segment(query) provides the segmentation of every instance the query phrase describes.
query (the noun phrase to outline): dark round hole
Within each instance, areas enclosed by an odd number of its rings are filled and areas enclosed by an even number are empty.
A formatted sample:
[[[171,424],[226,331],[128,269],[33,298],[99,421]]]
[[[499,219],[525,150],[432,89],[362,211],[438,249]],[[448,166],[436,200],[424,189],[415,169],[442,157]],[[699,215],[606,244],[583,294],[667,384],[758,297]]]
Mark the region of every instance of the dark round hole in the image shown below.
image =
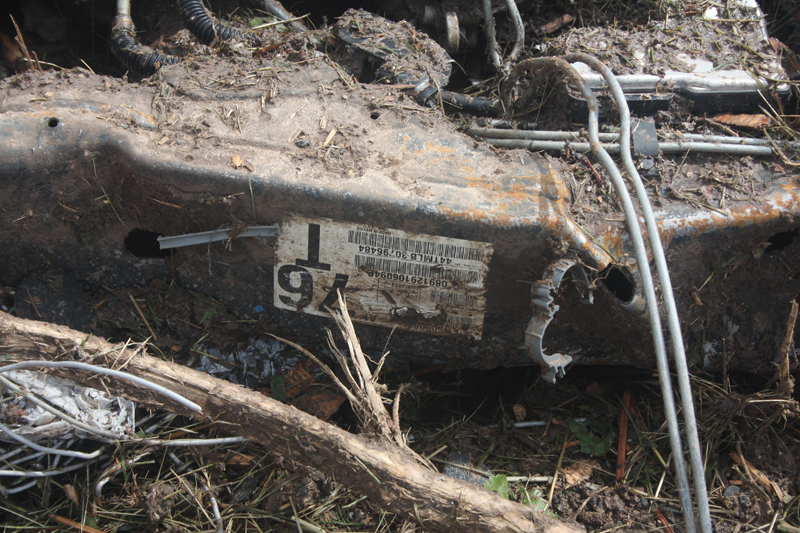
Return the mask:
[[[137,228],[128,233],[124,242],[126,250],[133,255],[139,258],[163,258],[171,255],[171,249],[161,250],[157,239],[161,234],[154,232]]]
[[[47,123],[48,127],[53,128],[57,127],[59,125],[59,121],[58,119],[54,117],[50,117]]]
[[[631,275],[627,270],[614,266],[609,266],[601,272],[600,278],[608,290],[623,303],[628,303],[633,300],[635,289]]]
[[[765,249],[764,253],[776,252],[782,250],[791,244],[797,235],[798,230],[775,233],[768,241],[771,244]]]
[[[380,119],[380,113],[376,111],[374,111],[370,114],[370,118],[374,120],[377,120],[379,117]]]

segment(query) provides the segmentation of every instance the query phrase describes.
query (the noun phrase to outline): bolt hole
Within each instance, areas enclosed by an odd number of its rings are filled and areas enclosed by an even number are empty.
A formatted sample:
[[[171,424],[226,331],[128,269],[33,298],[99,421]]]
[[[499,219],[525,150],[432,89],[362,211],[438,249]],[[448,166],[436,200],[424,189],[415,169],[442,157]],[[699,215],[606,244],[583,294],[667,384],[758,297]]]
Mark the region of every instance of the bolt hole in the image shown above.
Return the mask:
[[[609,291],[618,299],[623,303],[628,303],[633,300],[635,289],[634,283],[630,274],[627,270],[614,266],[609,266],[600,273],[600,279]]]
[[[161,234],[151,231],[136,228],[127,234],[124,241],[125,247],[127,251],[136,257],[141,258],[162,258],[170,256],[172,251],[168,249],[164,250],[160,249],[158,238]]]
[[[380,113],[376,111],[374,111],[370,114],[370,118],[374,120],[376,120],[380,118]]]
[[[53,117],[49,117],[47,123],[48,127],[53,128],[57,127],[59,125],[59,121],[57,118]]]
[[[779,232],[770,237],[767,241],[771,244],[763,251],[766,253],[776,252],[782,250],[791,244],[799,231],[796,228],[794,231]]]

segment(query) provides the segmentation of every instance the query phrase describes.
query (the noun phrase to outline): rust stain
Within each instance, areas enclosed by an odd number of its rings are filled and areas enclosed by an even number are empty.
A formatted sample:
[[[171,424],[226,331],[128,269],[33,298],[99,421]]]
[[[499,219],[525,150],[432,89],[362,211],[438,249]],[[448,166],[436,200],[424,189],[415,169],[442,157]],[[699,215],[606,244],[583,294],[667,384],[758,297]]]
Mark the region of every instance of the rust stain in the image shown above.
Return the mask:
[[[777,186],[768,196],[763,196],[756,202],[743,203],[723,210],[723,214],[715,211],[699,209],[688,210],[682,215],[669,217],[663,212],[655,214],[662,242],[666,249],[674,238],[697,235],[734,227],[752,226],[761,225],[778,220],[782,216],[787,214],[796,215],[800,214],[800,189],[790,182]],[[596,237],[615,257],[628,251],[627,228],[607,226]],[[642,219],[642,230],[646,233]]]
[[[432,151],[447,155],[453,154],[455,151],[453,148],[435,144],[427,140],[424,145],[424,151]]]

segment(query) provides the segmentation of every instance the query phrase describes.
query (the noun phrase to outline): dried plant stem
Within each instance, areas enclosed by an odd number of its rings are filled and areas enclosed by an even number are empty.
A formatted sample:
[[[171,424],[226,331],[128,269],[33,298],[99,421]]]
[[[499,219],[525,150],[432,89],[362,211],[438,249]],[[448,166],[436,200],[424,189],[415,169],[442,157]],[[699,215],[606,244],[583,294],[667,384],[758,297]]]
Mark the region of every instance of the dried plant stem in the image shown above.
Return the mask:
[[[106,384],[113,393],[130,398],[143,406],[155,406],[215,424],[233,434],[245,436],[287,458],[326,473],[345,485],[354,488],[388,511],[419,522],[424,528],[459,533],[577,533],[584,530],[580,526],[561,522],[479,487],[424,468],[405,451],[365,437],[354,435],[259,393],[170,362],[154,358],[140,352],[130,356],[127,351],[121,358],[130,358],[127,372],[156,382],[201,405],[202,412],[195,411],[172,400],[165,401],[159,394],[126,381],[111,381]],[[91,357],[95,365],[111,366],[121,345],[116,347],[101,339],[61,326],[21,319],[0,312],[0,348],[9,361],[68,359],[82,353]],[[57,367],[53,372],[62,377],[95,387],[102,383],[100,376]]]

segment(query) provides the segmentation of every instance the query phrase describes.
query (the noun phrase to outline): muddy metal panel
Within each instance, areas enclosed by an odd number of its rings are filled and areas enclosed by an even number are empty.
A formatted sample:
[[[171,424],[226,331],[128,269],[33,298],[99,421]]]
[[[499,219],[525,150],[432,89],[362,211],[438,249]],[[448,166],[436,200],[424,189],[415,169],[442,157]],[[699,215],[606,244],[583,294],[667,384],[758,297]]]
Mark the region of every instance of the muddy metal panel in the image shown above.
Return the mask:
[[[575,180],[558,160],[520,150],[499,153],[461,134],[434,111],[425,111],[387,87],[366,86],[344,90],[333,67],[321,61],[305,67],[280,67],[247,74],[247,88],[218,82],[243,76],[226,63],[202,67],[188,63],[164,69],[150,86],[130,86],[118,80],[64,71],[5,83],[0,112],[0,263],[0,282],[14,286],[32,272],[55,269],[72,273],[90,288],[136,286],[155,276],[173,277],[186,287],[218,298],[243,319],[266,313],[275,325],[315,338],[330,324],[322,310],[340,288],[351,302],[366,347],[401,354],[423,355],[473,366],[517,365],[532,361],[522,345],[532,315],[531,288],[554,260],[574,256],[589,268],[593,283],[607,266],[616,265],[612,294],[598,282],[593,305],[585,305],[568,275],[555,301],[560,307],[543,343],[546,349],[570,354],[576,360],[652,364],[651,341],[639,302],[636,268],[618,213],[592,214],[575,203]],[[697,362],[716,366],[723,351],[732,365],[751,369],[768,363],[780,339],[785,313],[780,304],[799,292],[795,217],[800,209],[796,175],[756,161],[746,172],[758,193],[714,211],[662,197],[659,214],[688,333],[696,329]],[[176,249],[165,258],[136,258],[126,240],[136,228],[170,236],[229,228],[232,236],[251,226],[277,225],[282,231],[278,237],[238,239]],[[771,249],[764,243],[784,232],[789,237]],[[699,174],[709,160],[687,162]]]

